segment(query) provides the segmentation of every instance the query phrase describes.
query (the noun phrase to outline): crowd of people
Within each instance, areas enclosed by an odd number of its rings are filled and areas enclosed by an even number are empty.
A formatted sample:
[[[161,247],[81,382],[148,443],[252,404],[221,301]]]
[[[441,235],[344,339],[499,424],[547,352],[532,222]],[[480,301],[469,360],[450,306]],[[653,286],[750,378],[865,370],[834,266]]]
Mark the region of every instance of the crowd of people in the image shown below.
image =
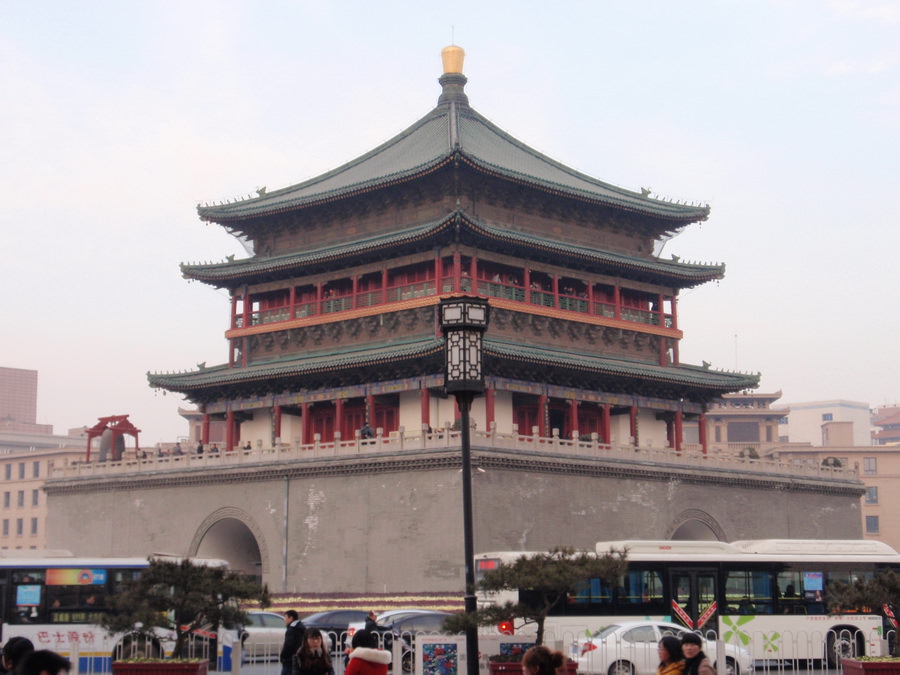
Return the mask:
[[[296,610],[288,610],[283,614],[286,625],[285,639],[280,653],[281,675],[334,675],[334,668],[321,631],[315,627],[305,628]],[[386,675],[391,661],[391,653],[379,648],[377,635],[373,630],[376,625],[374,612],[369,612],[364,629],[356,631],[352,637],[350,647],[346,653],[345,675]]]
[[[11,637],[2,648],[2,656],[0,656],[0,673],[14,675],[65,675],[69,672],[71,665],[68,659],[53,651],[44,649],[35,650],[33,643],[27,637]]]

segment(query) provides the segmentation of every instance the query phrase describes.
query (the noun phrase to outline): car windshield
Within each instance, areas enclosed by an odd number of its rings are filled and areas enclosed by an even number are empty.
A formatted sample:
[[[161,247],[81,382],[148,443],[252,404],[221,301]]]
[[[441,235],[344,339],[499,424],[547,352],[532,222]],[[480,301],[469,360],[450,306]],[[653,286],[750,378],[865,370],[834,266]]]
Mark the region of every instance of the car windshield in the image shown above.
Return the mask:
[[[594,637],[604,638],[606,637],[620,628],[620,626],[616,624],[613,624],[600,629],[591,636]]]

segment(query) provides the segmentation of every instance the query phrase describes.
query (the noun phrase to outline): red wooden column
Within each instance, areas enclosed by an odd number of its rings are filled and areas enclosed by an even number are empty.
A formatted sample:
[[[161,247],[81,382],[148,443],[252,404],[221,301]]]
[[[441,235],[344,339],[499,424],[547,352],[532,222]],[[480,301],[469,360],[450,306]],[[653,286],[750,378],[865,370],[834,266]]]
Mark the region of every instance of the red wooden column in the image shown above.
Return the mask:
[[[621,295],[620,288],[617,284],[613,288],[614,317],[616,319],[621,319]]]
[[[205,413],[202,417],[201,426],[201,442],[205,445],[209,444],[210,421],[210,415]]]
[[[311,426],[312,428],[309,412],[309,403],[305,402],[301,404],[301,413],[302,425],[301,444],[304,445],[311,443],[312,435]]]
[[[435,293],[439,295],[442,291],[442,261],[440,255],[436,250],[435,255],[434,267],[435,287]]]
[[[679,410],[675,412],[674,427],[674,437],[676,454],[680,455],[682,451],[683,429],[683,412]]]
[[[241,366],[246,368],[248,361],[249,341],[247,337],[241,338]]]
[[[601,418],[603,442],[606,444],[611,444],[611,411],[610,404],[606,403],[602,405],[602,418]]]
[[[296,316],[296,287],[294,283],[292,283],[289,293],[289,319],[294,319]]]
[[[539,396],[538,411],[538,430],[539,436],[544,437],[547,433],[547,426],[546,419],[547,415],[548,397],[545,393]]]
[[[659,365],[664,368],[667,364],[667,348],[668,340],[663,336],[659,336],[659,346],[658,353]]]
[[[578,418],[578,401],[572,398],[569,402],[569,406],[568,414],[569,420],[570,438],[571,436],[571,431],[578,430],[580,433]]]
[[[355,274],[352,278],[352,295],[351,306],[354,310],[358,305],[358,284],[359,276]]]
[[[495,420],[495,390],[492,386],[485,389],[486,426],[486,431],[490,431],[492,427],[492,424]]]
[[[428,428],[431,428],[430,421],[430,394],[427,388],[423,387],[420,391],[420,407],[421,423],[424,427],[426,424]],[[368,401],[367,403],[367,409],[368,407]]]
[[[248,288],[244,285],[243,294],[243,304],[242,311],[243,323],[242,327],[246,328],[250,326],[250,310],[252,306]]]
[[[452,272],[453,278],[453,290],[457,291],[461,291],[461,275],[462,271],[461,264],[461,255],[458,251],[453,254],[452,264],[453,268]]]
[[[629,413],[629,432],[635,446],[639,446],[638,427],[638,413],[637,406],[631,405]]]
[[[381,291],[381,304],[385,304],[387,301],[387,288],[389,279],[388,270],[384,269],[382,272]]]
[[[375,402],[374,395],[368,393],[365,397],[365,417],[367,422],[374,428],[376,423],[375,416]]]
[[[587,284],[588,288],[588,313],[592,315],[595,314],[594,293],[594,285],[591,281]]]
[[[316,314],[322,314],[324,309],[322,301],[322,297],[323,285],[321,281],[316,284]]]
[[[671,306],[672,326],[673,330],[678,328],[677,313],[677,297],[673,295],[671,299]]]
[[[273,410],[274,418],[274,437],[279,439],[281,438],[282,418],[282,407],[279,405],[275,405]]]
[[[698,431],[699,439],[702,450],[702,454],[706,455],[708,451],[707,432],[707,427],[706,414],[701,412],[698,419]]]
[[[335,413],[334,430],[341,433],[342,440],[345,440],[345,436],[343,426],[344,417],[343,413],[344,403],[344,398],[339,398],[334,401]]]
[[[225,447],[226,451],[230,451],[234,450],[235,444],[235,418],[233,410],[228,410],[226,414],[226,432]]]
[[[674,430],[674,420],[669,418],[666,422],[666,427],[667,447],[671,449],[675,449]]]
[[[232,292],[231,299],[231,322],[230,324],[231,328],[236,328],[237,310],[237,296]]]
[[[558,308],[560,307],[559,298],[559,279],[558,275],[554,274],[552,276],[552,292],[554,296],[554,307]]]
[[[477,279],[478,262],[477,258],[473,255],[470,262],[470,266],[471,288],[469,292],[473,293],[477,293],[478,288]]]

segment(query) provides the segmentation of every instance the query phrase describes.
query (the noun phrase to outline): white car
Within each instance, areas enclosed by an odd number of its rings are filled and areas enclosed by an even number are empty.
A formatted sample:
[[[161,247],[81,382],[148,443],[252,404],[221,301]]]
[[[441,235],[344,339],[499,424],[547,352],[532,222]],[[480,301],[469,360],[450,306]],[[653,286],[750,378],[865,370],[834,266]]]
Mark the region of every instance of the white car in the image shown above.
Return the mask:
[[[286,629],[286,625],[282,614],[266,611],[247,611],[248,618],[241,633],[242,650],[246,659],[278,660],[284,640]]]
[[[679,638],[690,630],[677,624],[666,622],[643,621],[639,622],[624,622],[610,625],[596,632],[590,637],[578,640],[577,645],[578,672],[594,675],[654,675],[659,663],[657,648],[662,636],[671,635]],[[725,644],[726,672],[730,675],[745,675],[753,671],[753,663],[749,650],[730,644]],[[715,641],[704,640],[703,651],[715,665],[717,658]]]
[[[284,640],[287,627],[283,615],[275,612],[253,610],[247,612],[248,620],[244,626],[241,635],[242,648],[244,657],[249,660],[278,660]],[[331,642],[327,632],[323,632],[323,646],[327,651],[331,651]]]

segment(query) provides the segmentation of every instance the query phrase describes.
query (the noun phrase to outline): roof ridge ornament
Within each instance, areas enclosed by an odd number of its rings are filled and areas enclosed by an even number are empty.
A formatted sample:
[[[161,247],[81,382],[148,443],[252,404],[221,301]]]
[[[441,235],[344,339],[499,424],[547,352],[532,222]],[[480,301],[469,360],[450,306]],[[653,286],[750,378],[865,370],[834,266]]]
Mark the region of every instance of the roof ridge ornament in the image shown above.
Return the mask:
[[[468,107],[468,99],[464,91],[467,79],[462,72],[465,54],[463,48],[454,45],[443,48],[441,54],[443,69],[443,75],[438,79],[442,87],[442,93],[438,100],[438,105],[452,102]]]

